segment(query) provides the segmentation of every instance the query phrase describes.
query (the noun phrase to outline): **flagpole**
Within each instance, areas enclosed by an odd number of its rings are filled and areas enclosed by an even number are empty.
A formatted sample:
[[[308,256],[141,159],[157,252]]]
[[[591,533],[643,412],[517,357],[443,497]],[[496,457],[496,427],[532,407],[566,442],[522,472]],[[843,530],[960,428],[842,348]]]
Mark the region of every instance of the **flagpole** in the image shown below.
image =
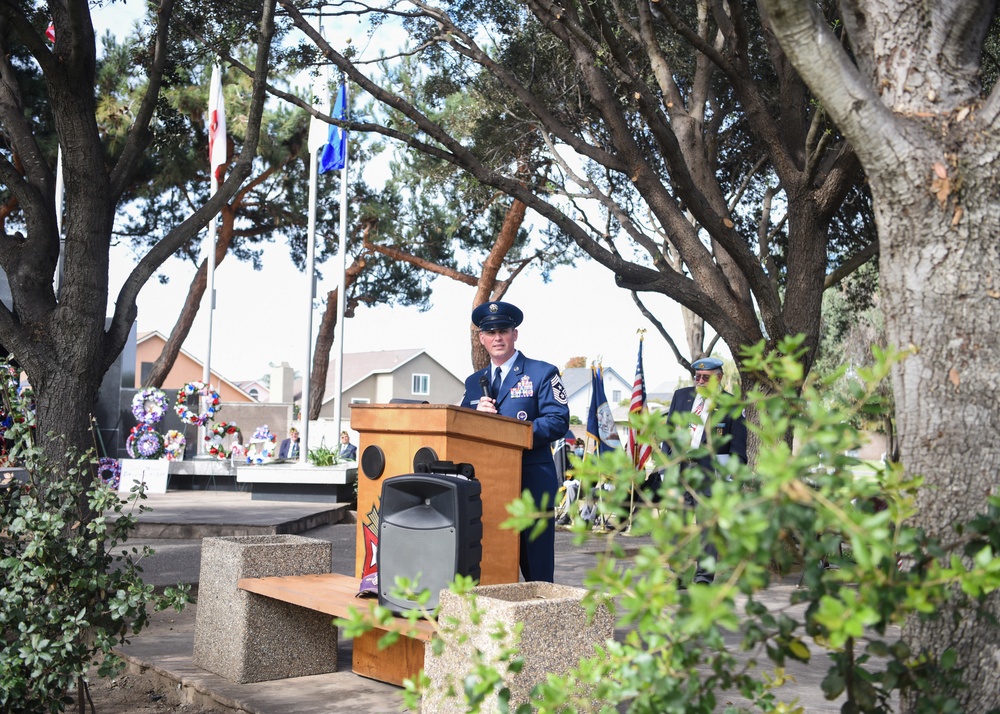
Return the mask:
[[[225,107],[221,81],[221,68],[214,64],[211,79],[209,97],[209,153],[210,175],[210,200],[217,194],[219,186],[219,174],[227,159]],[[208,222],[206,265],[207,321],[207,342],[202,381],[208,388],[211,384],[211,362],[213,335],[213,319],[216,300],[214,275],[216,267],[217,213]],[[206,450],[208,445],[205,439],[207,432],[207,425],[202,425],[199,430],[199,441]]]
[[[308,446],[310,399],[311,385],[312,335],[313,302],[315,295],[315,242],[318,172],[320,152],[314,149],[310,153],[309,193],[308,201],[307,244],[306,275],[307,294],[305,355],[300,420],[300,446],[298,459],[301,464],[305,464],[307,460]]]
[[[338,317],[337,326],[339,331],[338,354],[335,371],[334,393],[335,397],[335,433],[339,442],[343,409],[342,399],[345,320],[346,288],[346,237],[348,188],[349,140],[343,141],[343,165],[341,172],[340,226],[337,269],[338,289]],[[344,96],[345,118],[349,104],[348,87],[346,81],[342,85]],[[342,130],[346,137],[346,128]]]
[[[206,265],[207,281],[206,291],[208,303],[207,308],[207,341],[206,354],[203,369],[202,381],[207,386],[211,386],[211,361],[213,334],[213,317],[215,306],[215,300],[214,275],[216,267],[216,238],[217,232],[216,217],[214,214],[208,224]],[[208,429],[207,425],[200,425],[199,430],[199,441],[202,445],[203,451],[208,449],[208,443],[204,440]],[[219,184],[214,171],[212,171],[211,179],[210,198],[217,193]],[[202,395],[203,400],[206,395]]]

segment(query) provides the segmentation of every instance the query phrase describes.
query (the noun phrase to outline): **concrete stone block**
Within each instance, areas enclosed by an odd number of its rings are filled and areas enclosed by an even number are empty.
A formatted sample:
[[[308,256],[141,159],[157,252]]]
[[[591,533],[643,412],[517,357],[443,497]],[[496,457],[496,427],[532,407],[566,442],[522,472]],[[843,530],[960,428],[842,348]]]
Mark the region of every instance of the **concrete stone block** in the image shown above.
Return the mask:
[[[338,634],[330,616],[238,589],[237,580],[244,578],[330,573],[332,560],[332,543],[294,535],[203,538],[193,660],[193,664],[237,683],[247,683],[336,672]]]
[[[596,646],[614,638],[614,621],[609,611],[601,607],[590,620],[581,603],[585,590],[568,586],[539,582],[528,582],[474,587],[475,605],[481,619],[477,625],[471,624],[472,600],[443,590],[438,621],[446,647],[440,656],[434,654],[432,642],[426,645],[424,667],[431,684],[422,701],[421,711],[427,714],[465,713],[462,682],[473,666],[477,651],[484,661],[499,666],[505,686],[510,690],[510,711],[528,701],[531,690],[550,673],[561,674],[573,668],[581,658],[594,656]],[[506,673],[506,664],[497,662],[502,650],[515,644],[514,629],[515,623],[523,623],[517,650],[525,665],[518,674]],[[495,695],[484,702],[481,712],[498,711]],[[498,640],[493,636],[501,626],[506,635]]]

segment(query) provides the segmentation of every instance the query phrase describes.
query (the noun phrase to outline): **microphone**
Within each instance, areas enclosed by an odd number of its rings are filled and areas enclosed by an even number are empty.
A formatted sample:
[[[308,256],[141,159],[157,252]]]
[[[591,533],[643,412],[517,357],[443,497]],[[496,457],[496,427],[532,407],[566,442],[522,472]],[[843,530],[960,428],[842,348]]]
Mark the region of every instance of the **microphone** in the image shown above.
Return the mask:
[[[484,374],[479,377],[479,384],[482,390],[482,395],[488,398],[492,398],[490,391],[490,383],[488,377]]]

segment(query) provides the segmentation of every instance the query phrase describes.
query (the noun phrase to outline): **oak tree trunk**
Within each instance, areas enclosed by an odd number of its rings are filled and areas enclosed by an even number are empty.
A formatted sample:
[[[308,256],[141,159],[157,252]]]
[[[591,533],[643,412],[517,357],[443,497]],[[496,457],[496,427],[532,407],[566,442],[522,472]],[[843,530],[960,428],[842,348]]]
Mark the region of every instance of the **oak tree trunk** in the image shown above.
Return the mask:
[[[971,135],[960,168],[948,166],[948,176],[962,178],[961,204],[949,195],[940,203],[929,184],[942,181],[932,168],[935,151],[907,158],[905,171],[872,182],[880,218],[882,295],[889,343],[914,352],[892,372],[900,450],[908,473],[925,476],[927,486],[918,491],[916,525],[947,542],[955,540],[954,525],[965,523],[986,509],[985,497],[997,494],[1000,453],[997,436],[1000,431],[1000,376],[996,364],[1000,317],[1000,210],[995,193],[995,177],[1000,166],[995,146],[974,147]],[[1000,626],[988,624],[970,609],[927,620],[911,618],[903,632],[909,641],[938,655],[948,648],[954,649],[966,671],[965,711],[986,713],[1000,706]],[[987,597],[986,613],[1000,619],[1000,592]],[[908,701],[906,710],[913,710],[916,702]],[[962,215],[953,223],[960,206]]]

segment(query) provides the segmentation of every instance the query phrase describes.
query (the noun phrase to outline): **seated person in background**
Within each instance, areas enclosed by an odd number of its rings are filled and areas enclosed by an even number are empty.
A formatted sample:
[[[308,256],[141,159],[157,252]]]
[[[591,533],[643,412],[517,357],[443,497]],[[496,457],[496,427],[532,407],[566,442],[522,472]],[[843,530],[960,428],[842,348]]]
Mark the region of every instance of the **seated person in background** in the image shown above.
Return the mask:
[[[342,431],[340,437],[341,444],[338,456],[340,459],[349,460],[356,460],[357,456],[357,447],[350,443],[350,439],[349,435],[346,431]]]
[[[278,453],[278,459],[297,459],[299,455],[300,443],[298,430],[294,427],[289,429],[289,437],[283,440],[280,445]]]

